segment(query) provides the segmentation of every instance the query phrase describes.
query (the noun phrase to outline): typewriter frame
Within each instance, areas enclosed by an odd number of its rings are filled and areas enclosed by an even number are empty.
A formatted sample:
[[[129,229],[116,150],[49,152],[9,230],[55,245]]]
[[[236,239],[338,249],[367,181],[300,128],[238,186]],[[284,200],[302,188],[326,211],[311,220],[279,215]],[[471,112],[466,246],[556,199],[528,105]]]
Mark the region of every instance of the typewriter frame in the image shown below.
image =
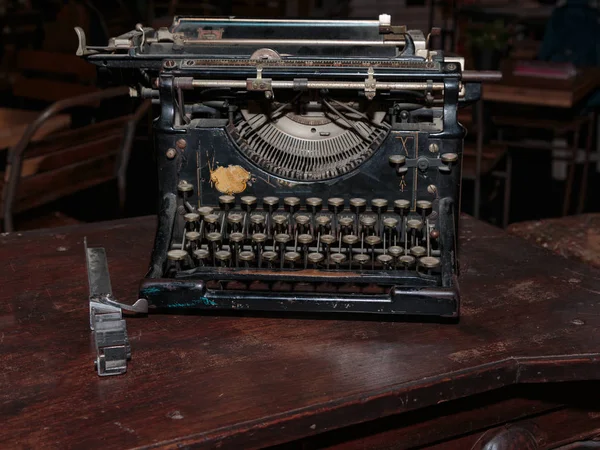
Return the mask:
[[[159,183],[158,223],[149,271],[140,286],[140,298],[147,299],[149,311],[200,310],[214,310],[371,313],[389,315],[410,315],[455,318],[459,317],[460,301],[458,285],[457,236],[460,192],[463,128],[457,121],[457,110],[460,105],[475,101],[480,97],[480,78],[464,71],[456,58],[432,59],[428,49],[423,55],[422,42],[415,43],[423,34],[404,31],[407,72],[383,68],[376,73],[378,82],[407,82],[429,89],[435,84],[444,91],[442,129],[436,131],[415,127],[409,130],[399,125],[393,125],[385,141],[370,159],[363,163],[385,167],[388,152],[379,150],[392,146],[398,137],[413,136],[414,158],[407,154],[406,167],[414,171],[415,181],[419,173],[441,172],[435,187],[441,196],[436,206],[440,244],[441,283],[427,277],[414,274],[410,276],[397,270],[331,270],[296,269],[272,270],[256,268],[207,267],[179,272],[175,278],[164,278],[168,252],[182,218],[178,210],[181,205],[177,187],[181,180],[198,179],[197,188],[201,189],[200,168],[185,164],[191,153],[199,153],[200,141],[222,143],[229,139],[224,123],[209,119],[185,125],[174,125],[182,90],[195,88],[195,80],[222,77],[230,72],[222,67],[196,66],[190,54],[155,54],[142,60],[143,66],[159,71],[156,85],[145,91],[145,97],[160,98],[160,114],[154,126]],[[366,63],[359,72],[331,67],[318,71],[304,68],[316,80],[342,73],[340,87],[354,79],[363,84],[366,96],[375,95],[375,86],[370,84],[373,72],[364,68],[378,62],[372,58],[353,57]],[[359,278],[361,284],[383,286],[387,293],[363,291],[272,290],[272,284],[283,281],[293,286],[298,283],[348,285]],[[251,66],[236,68],[229,77],[244,82],[250,91],[257,91],[267,97],[272,88],[271,78],[266,78],[266,89],[261,76],[264,69]],[[223,282],[238,282],[257,281],[266,287],[255,290],[226,290],[209,288],[212,281]],[[276,74],[293,82],[293,90],[306,89],[302,70],[285,68]],[[342,184],[353,178],[357,190],[366,182],[358,169],[342,177]],[[413,208],[418,195],[428,195],[426,185],[414,183]],[[208,199],[208,204],[216,205],[217,192],[212,192],[205,198],[199,195],[193,199],[199,204]],[[137,65],[117,56],[111,63],[114,67],[127,68]],[[247,159],[246,164],[255,172],[278,179]],[[452,163],[445,163],[439,158],[442,153],[455,154],[459,158]],[[106,56],[90,54],[89,60],[98,64]],[[382,174],[382,183],[396,174]],[[86,54],[85,39],[80,47],[80,54]],[[326,186],[327,182],[313,182],[313,186]],[[261,196],[260,188],[254,188],[253,195]],[[143,31],[135,38],[144,40],[145,35]],[[222,163],[228,163],[226,154]]]

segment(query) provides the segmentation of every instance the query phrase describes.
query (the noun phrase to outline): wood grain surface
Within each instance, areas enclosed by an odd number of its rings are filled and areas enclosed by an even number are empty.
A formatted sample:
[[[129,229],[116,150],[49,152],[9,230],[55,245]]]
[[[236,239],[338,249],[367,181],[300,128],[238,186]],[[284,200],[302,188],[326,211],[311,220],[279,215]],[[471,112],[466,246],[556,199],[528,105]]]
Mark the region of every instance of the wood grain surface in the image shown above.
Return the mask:
[[[93,341],[88,325],[88,292],[83,245],[84,236],[90,246],[104,246],[107,251],[115,298],[131,304],[136,298],[138,282],[147,269],[155,225],[155,217],[0,235],[0,448],[179,448],[188,446],[211,448],[253,448],[273,445],[400,413],[419,410],[518,383],[545,383],[600,378],[599,332],[600,324],[600,272],[581,264],[570,262],[471,218],[462,218],[460,244],[462,312],[460,323],[420,323],[415,321],[343,320],[310,317],[157,315],[127,320],[133,355],[125,376],[98,378],[93,369]]]

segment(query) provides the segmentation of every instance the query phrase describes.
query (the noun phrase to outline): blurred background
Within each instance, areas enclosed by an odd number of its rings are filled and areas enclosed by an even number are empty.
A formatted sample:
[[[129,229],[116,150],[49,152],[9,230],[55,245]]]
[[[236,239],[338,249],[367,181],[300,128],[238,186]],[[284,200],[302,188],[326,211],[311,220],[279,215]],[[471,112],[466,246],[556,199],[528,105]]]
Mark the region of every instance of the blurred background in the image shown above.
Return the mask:
[[[95,70],[74,56],[78,43],[72,27],[81,25],[88,38],[88,45],[105,45],[109,38],[131,30],[137,22],[151,27],[168,26],[174,14],[231,15],[252,17],[377,18],[380,13],[392,14],[393,22],[425,31],[437,26],[441,29],[432,46],[465,56],[468,69],[501,70],[506,74],[501,84],[484,86],[484,102],[461,111],[460,120],[468,131],[465,146],[462,210],[500,227],[525,221],[575,216],[600,210],[600,163],[597,138],[598,72],[600,61],[600,22],[597,2],[577,0],[560,1],[452,0],[174,0],[170,1],[114,0],[0,0],[0,99],[0,172],[4,173],[0,189],[9,190],[11,169],[10,148],[27,152],[12,205],[17,230],[152,214],[156,213],[156,182],[151,126],[152,109],[133,102],[118,91],[99,101]],[[29,126],[46,106],[87,93],[91,95],[84,104],[72,105],[41,125],[34,136],[27,136]],[[104,154],[107,147],[116,149],[110,154]],[[115,163],[121,171],[115,175]]]

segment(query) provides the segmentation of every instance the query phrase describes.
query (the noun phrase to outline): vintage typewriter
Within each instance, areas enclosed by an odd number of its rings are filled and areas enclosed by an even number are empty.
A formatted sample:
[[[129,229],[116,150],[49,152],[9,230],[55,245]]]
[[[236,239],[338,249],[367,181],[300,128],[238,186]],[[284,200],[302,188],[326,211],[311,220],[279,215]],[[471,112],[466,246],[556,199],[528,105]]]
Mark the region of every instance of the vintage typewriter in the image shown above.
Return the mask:
[[[79,54],[131,88],[132,94],[161,106],[154,128],[159,184],[158,226],[149,271],[140,286],[140,298],[147,301],[149,311],[172,311],[180,309],[368,313],[457,317],[459,313],[457,234],[464,128],[457,122],[457,108],[479,99],[481,80],[498,78],[496,73],[465,71],[464,60],[429,48],[430,35],[392,24],[389,15],[381,15],[378,20],[289,20],[186,17],[176,17],[170,28],[151,29],[138,25],[135,30],[110,40],[107,47],[89,47],[79,28]]]

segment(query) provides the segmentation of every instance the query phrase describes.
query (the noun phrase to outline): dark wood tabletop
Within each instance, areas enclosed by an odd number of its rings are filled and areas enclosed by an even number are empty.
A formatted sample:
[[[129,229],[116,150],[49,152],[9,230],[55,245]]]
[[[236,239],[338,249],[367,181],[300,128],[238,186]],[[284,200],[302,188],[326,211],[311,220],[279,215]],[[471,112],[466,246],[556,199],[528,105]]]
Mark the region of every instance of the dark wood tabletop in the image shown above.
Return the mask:
[[[133,355],[126,375],[100,378],[95,374],[93,341],[88,324],[88,291],[83,244],[106,247],[114,293],[119,301],[133,303],[139,282],[147,267],[156,219],[144,218],[11,234],[0,237],[0,448],[106,448],[161,447],[252,448],[278,444],[401,413],[416,412],[516,384],[600,379],[600,271],[565,259],[468,217],[462,218],[460,246],[462,310],[460,323],[421,323],[416,321],[352,320],[306,317],[301,318],[173,315],[155,315],[127,320]],[[478,421],[462,419],[456,427],[471,426]]]

